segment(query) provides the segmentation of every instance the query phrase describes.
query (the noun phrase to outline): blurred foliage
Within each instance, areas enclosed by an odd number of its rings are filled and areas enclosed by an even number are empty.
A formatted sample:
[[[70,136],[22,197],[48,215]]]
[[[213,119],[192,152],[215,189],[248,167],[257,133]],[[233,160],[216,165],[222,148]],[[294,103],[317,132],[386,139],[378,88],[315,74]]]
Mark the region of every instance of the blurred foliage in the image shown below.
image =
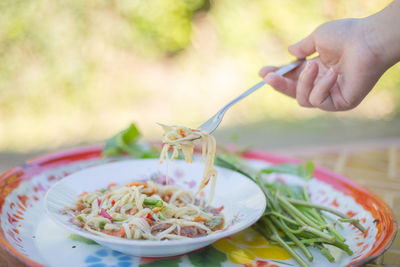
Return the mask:
[[[257,75],[258,69],[265,64],[281,64],[293,59],[286,51],[288,45],[304,37],[320,24],[328,20],[349,17],[361,17],[376,12],[388,4],[390,0],[323,0],[251,0],[118,0],[114,1],[98,0],[1,0],[0,5],[0,149],[31,149],[48,148],[104,139],[124,128],[132,121],[136,121],[148,137],[153,138],[159,134],[154,122],[180,123],[189,125],[196,124],[212,114],[222,104],[259,79]],[[264,90],[256,97],[250,98],[233,109],[224,121],[225,125],[254,122],[266,118],[298,119],[325,115],[321,112],[299,108],[295,102],[270,90]],[[373,119],[389,118],[395,115],[400,105],[400,80],[397,66],[386,74],[373,93],[360,107],[345,116]]]
[[[206,0],[166,0],[138,1],[124,0],[115,2],[115,11],[120,15],[122,20],[128,24],[130,28],[130,33],[128,37],[131,42],[137,39],[149,46],[149,49],[157,52],[159,51],[165,54],[178,52],[186,47],[190,44],[190,39],[192,28],[191,20],[195,13],[209,8],[209,2]]]

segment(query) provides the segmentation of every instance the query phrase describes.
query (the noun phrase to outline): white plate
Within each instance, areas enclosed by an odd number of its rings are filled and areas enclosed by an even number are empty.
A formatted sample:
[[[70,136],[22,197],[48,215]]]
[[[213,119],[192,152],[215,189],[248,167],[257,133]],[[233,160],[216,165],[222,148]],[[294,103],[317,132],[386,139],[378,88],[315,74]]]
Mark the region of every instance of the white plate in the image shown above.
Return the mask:
[[[191,238],[179,240],[152,241],[146,240],[130,240],[112,237],[102,237],[88,232],[70,222],[70,216],[61,213],[65,206],[73,206],[79,194],[85,191],[88,192],[104,188],[111,183],[116,183],[120,185],[139,180],[162,179],[161,175],[166,172],[166,165],[159,165],[158,159],[143,159],[141,160],[129,160],[101,165],[76,172],[66,177],[52,186],[45,197],[45,203],[48,214],[54,221],[68,230],[83,237],[91,239],[104,246],[129,255],[151,257],[162,257],[183,254],[206,246],[222,238],[238,232],[248,227],[257,221],[264,212],[266,205],[265,197],[259,187],[245,176],[227,169],[216,167],[218,174],[214,199],[211,205],[215,207],[224,206],[223,213],[225,220],[225,226],[222,230],[203,237]],[[189,164],[184,161],[177,160],[168,164],[169,184],[173,184],[185,190],[195,193],[204,169],[204,164],[196,162]],[[207,199],[210,185],[204,191]]]

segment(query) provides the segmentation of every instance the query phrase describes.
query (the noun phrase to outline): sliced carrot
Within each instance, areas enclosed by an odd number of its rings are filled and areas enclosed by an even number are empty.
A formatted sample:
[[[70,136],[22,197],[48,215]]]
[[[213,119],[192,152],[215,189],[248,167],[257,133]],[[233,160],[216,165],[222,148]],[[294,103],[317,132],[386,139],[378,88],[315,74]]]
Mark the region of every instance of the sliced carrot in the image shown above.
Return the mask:
[[[144,185],[142,186],[147,187],[147,182],[134,182],[132,183],[126,184],[127,187],[136,186]]]
[[[147,218],[144,219],[149,223],[147,224],[152,225],[153,223],[153,221],[151,219]]]
[[[161,207],[157,207],[152,209],[153,212],[158,212],[162,210],[165,206]]]
[[[115,236],[120,236],[121,232],[119,231],[102,230],[101,232],[102,232],[108,235]]]
[[[124,228],[121,224],[120,231],[120,236],[123,237],[127,234],[126,233]]]
[[[194,217],[193,221],[196,222],[200,222],[201,221],[203,222],[208,221],[206,219],[201,217],[202,216],[197,216],[195,217]]]
[[[77,202],[79,203],[76,203],[77,210],[80,211],[86,208],[86,206],[81,203]]]
[[[82,193],[77,196],[80,197],[81,197],[89,193],[85,192],[82,192]]]
[[[129,211],[130,216],[131,215],[133,215],[137,213],[138,211],[139,210],[135,207],[133,208]]]
[[[107,188],[108,189],[109,189],[117,185],[116,183],[112,183],[108,185]]]
[[[183,129],[179,129],[177,132],[181,137],[185,137],[186,136]]]
[[[223,205],[221,206],[215,210],[217,211],[215,212],[220,213],[224,208],[224,206]]]

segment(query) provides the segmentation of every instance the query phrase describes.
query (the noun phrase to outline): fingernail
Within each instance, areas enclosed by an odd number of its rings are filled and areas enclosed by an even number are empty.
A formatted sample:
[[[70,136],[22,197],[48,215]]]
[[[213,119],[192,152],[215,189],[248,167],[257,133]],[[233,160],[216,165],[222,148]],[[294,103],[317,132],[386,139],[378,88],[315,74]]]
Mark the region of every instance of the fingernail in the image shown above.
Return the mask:
[[[306,71],[310,71],[312,63],[310,62],[312,61],[307,61],[305,67],[304,71],[305,70]]]
[[[271,76],[275,75],[273,74],[275,73],[271,72],[267,74],[264,78],[265,82],[268,84],[270,84],[271,80]]]

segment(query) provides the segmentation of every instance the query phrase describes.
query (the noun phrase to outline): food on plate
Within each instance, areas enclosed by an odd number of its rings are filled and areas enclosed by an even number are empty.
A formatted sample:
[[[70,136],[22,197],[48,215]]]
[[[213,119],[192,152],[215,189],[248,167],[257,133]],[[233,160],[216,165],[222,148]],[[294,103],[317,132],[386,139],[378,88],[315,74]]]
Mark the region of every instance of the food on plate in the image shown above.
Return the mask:
[[[263,216],[252,227],[273,244],[278,244],[282,247],[302,266],[309,266],[314,259],[311,248],[316,248],[315,253],[320,253],[331,262],[338,262],[345,253],[349,256],[353,254],[353,250],[348,244],[355,240],[347,241],[342,230],[346,224],[351,224],[352,229],[359,231],[363,237],[369,232],[357,217],[352,217],[337,208],[311,202],[308,186],[313,179],[314,165],[309,161],[305,165],[286,163],[275,165],[264,166],[264,168],[255,168],[241,157],[241,151],[231,152],[225,149],[221,149],[221,153],[215,157],[215,164],[222,167],[241,173],[259,185],[267,200],[267,208]],[[173,126],[163,126],[166,132],[163,138],[164,145],[161,155],[161,160],[168,157],[168,149],[173,146],[172,158],[177,157],[177,149],[183,149],[186,158],[190,163],[193,150],[193,138],[200,138],[202,134],[188,128]],[[293,179],[299,178],[303,180],[301,185],[288,183],[279,175],[291,175]],[[267,179],[269,175],[276,176],[274,182]],[[124,143],[123,149],[134,145],[135,143],[128,144]],[[215,150],[211,150],[214,165]],[[138,153],[127,150],[134,157]],[[203,141],[203,157],[205,146]]]
[[[109,185],[106,189],[98,190],[90,193],[84,192],[80,194],[74,207],[70,208],[64,211],[72,215],[72,222],[92,233],[102,236],[114,236],[128,239],[143,240],[168,240],[198,237],[208,235],[223,228],[224,224],[224,218],[221,212],[222,208],[216,208],[205,206],[204,201],[195,198],[190,192],[182,190],[175,186],[157,184],[152,181],[145,182],[135,182],[121,186],[114,184]]]
[[[197,190],[196,195],[212,180],[210,195],[207,204],[211,203],[214,195],[217,174],[217,170],[213,167],[216,151],[216,142],[214,137],[203,131],[196,129],[192,129],[185,127],[172,125],[172,126],[160,124],[165,131],[162,140],[164,144],[160,154],[160,163],[162,163],[165,159],[168,165],[168,160],[174,160],[178,155],[181,149],[185,159],[188,163],[192,162],[193,153],[195,144],[194,145],[194,140],[201,139],[202,143],[202,154],[201,158],[203,161],[206,157],[205,167],[202,179]],[[170,158],[168,152],[171,147],[173,149]]]

